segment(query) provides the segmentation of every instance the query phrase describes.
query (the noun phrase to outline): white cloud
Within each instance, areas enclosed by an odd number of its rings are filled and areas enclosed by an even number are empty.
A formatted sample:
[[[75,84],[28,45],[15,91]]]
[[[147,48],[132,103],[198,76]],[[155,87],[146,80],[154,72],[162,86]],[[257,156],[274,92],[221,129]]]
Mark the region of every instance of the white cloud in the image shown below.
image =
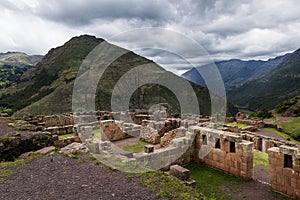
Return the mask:
[[[0,52],[13,51],[23,51],[31,54],[35,53],[44,54],[51,48],[61,45],[73,36],[88,33],[105,39],[122,32],[137,28],[150,27],[156,27],[167,28],[181,33],[195,40],[207,50],[213,59],[222,59],[239,58],[246,59],[259,58],[264,59],[292,51],[300,47],[300,5],[297,0],[247,0],[243,1],[233,0],[229,2],[225,0],[192,0],[178,1],[164,0],[160,1],[124,0],[113,1],[109,0],[55,0],[49,1],[27,0],[1,0],[0,5],[0,24],[1,28],[0,37]],[[158,51],[151,56],[148,51],[143,52],[149,57],[178,73],[188,67],[184,63],[165,54],[158,55]],[[127,46],[136,43],[143,43],[143,46],[150,46],[153,41],[160,41],[161,45],[169,45],[172,38],[159,39],[161,35],[152,36],[152,40],[142,40],[143,35],[132,41],[122,41]],[[202,59],[194,58],[193,49],[189,48],[184,41],[171,42],[172,48],[182,51],[194,60],[198,60],[200,64]]]

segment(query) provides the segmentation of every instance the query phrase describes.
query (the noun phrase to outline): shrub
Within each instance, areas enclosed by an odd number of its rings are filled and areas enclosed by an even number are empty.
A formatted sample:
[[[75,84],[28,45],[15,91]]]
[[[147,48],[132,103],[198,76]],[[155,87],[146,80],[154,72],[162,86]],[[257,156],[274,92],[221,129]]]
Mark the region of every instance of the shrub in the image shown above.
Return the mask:
[[[250,118],[254,117],[265,118],[269,118],[273,117],[273,114],[266,108],[261,108],[263,109],[259,110],[258,111],[253,113],[249,115]]]

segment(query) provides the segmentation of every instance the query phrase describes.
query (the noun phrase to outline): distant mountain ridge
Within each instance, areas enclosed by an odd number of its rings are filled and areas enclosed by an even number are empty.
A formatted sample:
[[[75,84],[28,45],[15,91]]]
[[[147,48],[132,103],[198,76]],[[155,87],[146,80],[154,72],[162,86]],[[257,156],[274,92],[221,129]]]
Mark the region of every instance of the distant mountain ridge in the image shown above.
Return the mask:
[[[0,53],[0,88],[8,87],[9,86],[13,83],[19,80],[23,73],[34,66],[41,60],[43,56],[39,55],[28,55],[24,53],[18,52],[8,52],[6,53]]]
[[[258,60],[250,60],[246,61],[237,59],[233,59],[225,61],[220,61],[215,63],[222,77],[224,84],[225,88],[227,92],[238,87],[251,80],[256,78],[263,74],[268,72],[277,67],[283,60],[287,55],[282,55],[284,56],[279,56],[275,58],[272,58],[266,61]],[[182,74],[182,78],[183,77],[199,85],[206,87],[205,81],[202,77],[198,72],[203,70],[208,67],[212,67],[212,64],[206,65],[194,68]]]
[[[232,102],[239,106],[247,108],[254,110],[265,107],[268,108],[274,108],[278,104],[283,101],[293,97],[300,94],[300,48],[292,53],[285,56],[281,63],[275,68],[267,73],[265,73],[255,79],[249,81],[240,87],[234,89],[228,93],[228,99]]]
[[[26,71],[17,83],[8,88],[0,90],[0,106],[10,108],[15,112],[13,115],[19,117],[27,115],[47,115],[64,113],[72,111],[72,97],[73,87],[79,68],[86,56],[98,45],[105,40],[87,35],[82,36],[74,37],[63,45],[59,47],[51,49],[36,66]],[[102,77],[99,82],[96,93],[95,105],[97,110],[110,110],[111,106],[111,97],[114,87],[120,78],[127,72],[137,66],[141,66],[145,64],[150,64],[155,65],[159,68],[162,68],[152,61],[138,55],[130,51],[117,59],[105,70]],[[140,108],[149,108],[155,103],[168,102],[175,112],[180,113],[180,105],[175,95],[168,89],[159,85],[153,84],[148,84],[143,86],[132,95],[130,104],[130,108],[137,106]],[[202,115],[210,115],[210,98],[208,90],[195,84],[191,84],[197,95],[200,108]],[[114,54],[113,49],[118,48],[122,48],[111,44],[106,51],[100,52],[105,56]],[[232,104],[228,104],[228,113],[235,114],[238,110]],[[173,74],[164,70],[163,71],[178,79],[183,79]]]

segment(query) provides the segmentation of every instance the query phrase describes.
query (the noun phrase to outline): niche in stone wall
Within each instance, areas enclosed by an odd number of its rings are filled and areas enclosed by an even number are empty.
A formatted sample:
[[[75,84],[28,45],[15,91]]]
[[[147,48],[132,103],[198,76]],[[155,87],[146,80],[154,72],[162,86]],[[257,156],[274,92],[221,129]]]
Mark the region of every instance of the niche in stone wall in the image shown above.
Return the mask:
[[[202,135],[202,137],[203,145],[207,145],[207,136],[206,135]]]
[[[215,148],[220,149],[221,147],[220,142],[220,138],[215,138],[216,143],[215,144]]]
[[[230,141],[230,146],[229,144],[230,148],[230,153],[235,153],[236,152],[235,143],[234,141]]]
[[[292,155],[284,154],[284,168],[292,168],[293,166],[293,159]]]

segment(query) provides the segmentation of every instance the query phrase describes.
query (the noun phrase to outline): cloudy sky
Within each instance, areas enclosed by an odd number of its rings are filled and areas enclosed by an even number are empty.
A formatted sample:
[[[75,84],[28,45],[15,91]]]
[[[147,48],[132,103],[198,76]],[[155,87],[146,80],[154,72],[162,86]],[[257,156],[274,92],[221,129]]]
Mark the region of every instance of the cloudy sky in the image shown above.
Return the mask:
[[[230,0],[157,0],[153,1],[129,0],[52,0],[45,1],[38,0],[0,0],[0,24],[1,28],[0,35],[0,52],[15,51],[21,51],[30,54],[45,54],[52,48],[63,44],[75,35],[90,34],[106,39],[133,29],[149,27],[157,27],[175,31],[196,41],[207,51],[211,58],[218,60],[235,58],[246,59],[265,59],[290,52],[300,47],[300,5],[298,0]],[[173,58],[167,52],[153,51],[145,51],[145,56],[156,61],[176,73],[180,73],[190,66]],[[189,53],[186,42],[180,40],[170,41],[164,38],[165,45],[170,44]],[[137,35],[137,41],[147,43],[143,35]]]

